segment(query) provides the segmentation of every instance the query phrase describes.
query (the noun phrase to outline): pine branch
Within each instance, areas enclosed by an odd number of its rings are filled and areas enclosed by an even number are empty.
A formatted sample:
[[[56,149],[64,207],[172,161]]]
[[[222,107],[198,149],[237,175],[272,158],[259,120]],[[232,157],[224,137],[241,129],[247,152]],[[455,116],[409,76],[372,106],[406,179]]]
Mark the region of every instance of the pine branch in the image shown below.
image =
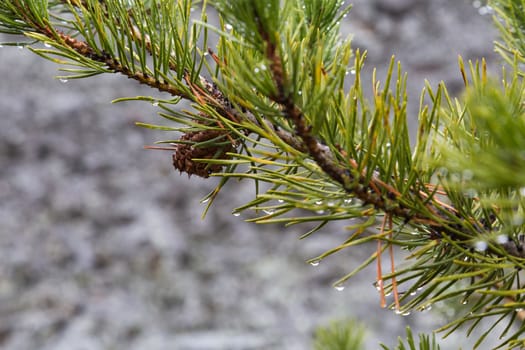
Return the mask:
[[[457,233],[462,231],[462,224],[450,222],[449,217],[451,213],[458,213],[457,209],[452,206],[445,206],[441,208],[437,208],[432,204],[427,205],[428,211],[432,215],[425,216],[418,213],[413,213],[411,209],[399,202],[395,205],[391,205],[401,197],[399,191],[373,176],[367,185],[365,178],[336,163],[330,151],[323,147],[311,132],[312,126],[308,124],[299,108],[295,103],[293,97],[286,93],[282,64],[277,48],[270,40],[270,33],[265,32],[260,22],[260,14],[254,11],[253,16],[258,23],[259,34],[266,43],[266,56],[271,63],[270,67],[276,86],[277,95],[270,98],[283,106],[283,113],[294,123],[296,133],[303,141],[304,146],[310,155],[327,175],[340,184],[348,193],[355,194],[363,203],[373,205],[375,209],[383,211],[387,214],[403,219],[405,223],[424,223],[432,229],[430,239],[437,239],[442,237],[441,230],[448,235],[461,241],[463,235]],[[520,243],[512,242],[506,242],[501,244],[507,253],[516,257],[525,258],[525,253]],[[461,220],[469,225],[473,223],[479,227],[478,233],[482,234],[484,230],[474,217]],[[353,165],[357,169],[357,162],[350,158],[349,163]],[[420,195],[418,191],[413,191],[416,197]],[[498,254],[498,250],[494,250],[493,254]],[[389,209],[386,202],[390,202]]]
[[[176,170],[203,177],[218,176],[223,179],[209,197],[214,199],[228,178],[239,178],[268,183],[272,187],[235,211],[250,209],[265,213],[249,221],[260,223],[320,223],[305,236],[317,231],[328,221],[359,219],[346,242],[310,260],[317,263],[330,255],[355,245],[379,240],[378,250],[354,270],[335,283],[339,286],[394,245],[410,250],[411,267],[392,269],[392,273],[377,277],[377,283],[387,292],[407,285],[407,293],[395,297],[399,313],[426,308],[436,302],[459,297],[477,299],[468,313],[447,326],[451,331],[470,320],[478,321],[490,315],[502,316],[494,324],[509,320],[503,335],[505,347],[519,343],[524,326],[508,336],[516,311],[525,305],[519,270],[525,267],[523,241],[525,206],[523,168],[524,101],[522,32],[509,30],[525,23],[520,13],[522,2],[494,1],[503,22],[500,26],[507,46],[497,46],[512,67],[509,76],[505,72],[502,86],[489,81],[484,64],[470,66],[470,75],[461,60],[460,67],[467,89],[464,100],[452,100],[443,84],[436,89],[425,87],[432,106],[421,105],[416,149],[411,148],[408,135],[405,86],[406,78],[393,59],[383,83],[373,74],[372,102],[366,101],[361,83],[361,71],[366,55],[351,49],[349,40],[339,38],[339,21],[349,11],[334,0],[267,1],[247,0],[211,2],[220,13],[221,27],[213,28],[221,37],[216,51],[207,47],[206,1],[199,22],[190,20],[192,1],[57,0],[53,1],[7,0],[0,4],[0,31],[20,35],[51,45],[53,49],[31,48],[42,57],[77,67],[68,70],[75,79],[103,73],[117,73],[169,95],[172,99],[159,101],[160,115],[176,126],[148,126],[183,133],[182,137],[162,149],[174,150],[173,161]],[[182,99],[192,102],[193,111],[179,111],[172,107]],[[355,75],[349,92],[343,88],[349,68]],[[384,222],[377,234],[367,233],[381,216]],[[315,213],[295,215],[299,208]],[[383,286],[384,279],[393,281]]]

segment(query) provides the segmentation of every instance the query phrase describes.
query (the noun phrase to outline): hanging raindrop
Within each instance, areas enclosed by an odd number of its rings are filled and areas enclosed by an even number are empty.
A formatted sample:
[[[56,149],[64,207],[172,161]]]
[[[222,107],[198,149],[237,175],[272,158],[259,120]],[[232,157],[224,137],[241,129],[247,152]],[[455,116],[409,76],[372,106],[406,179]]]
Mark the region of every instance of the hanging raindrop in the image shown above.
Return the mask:
[[[374,281],[373,285],[378,292],[380,292],[383,288],[383,280],[379,280],[375,282]]]
[[[486,15],[490,15],[494,12],[492,7],[487,5],[488,6],[483,6],[478,9],[478,13],[483,16]]]
[[[487,242],[481,240],[474,243],[474,249],[479,252],[483,252],[487,250],[488,246]]]
[[[343,291],[345,288],[345,286],[341,284],[337,284],[333,287],[338,291]]]
[[[320,262],[320,260],[313,260],[309,262],[310,265],[315,267],[318,266],[319,266]]]
[[[504,234],[499,234],[501,235],[496,236],[496,242],[500,244],[503,244],[508,243],[509,239],[508,235]]]
[[[430,311],[432,309],[432,305],[430,304],[429,304],[425,306],[421,309],[421,312]]]

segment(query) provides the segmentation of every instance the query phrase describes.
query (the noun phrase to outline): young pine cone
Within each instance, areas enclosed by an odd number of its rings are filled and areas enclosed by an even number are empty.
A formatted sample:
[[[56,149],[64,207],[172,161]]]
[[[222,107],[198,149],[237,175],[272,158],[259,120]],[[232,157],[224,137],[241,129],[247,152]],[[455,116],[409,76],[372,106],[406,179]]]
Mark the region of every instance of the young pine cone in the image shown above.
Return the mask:
[[[177,144],[173,156],[173,164],[175,168],[181,172],[185,172],[190,176],[194,174],[207,179],[211,173],[220,172],[224,166],[219,164],[209,164],[203,161],[194,161],[194,159],[231,159],[231,156],[227,155],[228,152],[235,152],[236,149],[232,139],[223,130],[204,130],[200,131],[189,132],[183,135],[180,139],[184,143]],[[199,146],[200,143],[212,140],[215,140],[211,144],[204,146]]]

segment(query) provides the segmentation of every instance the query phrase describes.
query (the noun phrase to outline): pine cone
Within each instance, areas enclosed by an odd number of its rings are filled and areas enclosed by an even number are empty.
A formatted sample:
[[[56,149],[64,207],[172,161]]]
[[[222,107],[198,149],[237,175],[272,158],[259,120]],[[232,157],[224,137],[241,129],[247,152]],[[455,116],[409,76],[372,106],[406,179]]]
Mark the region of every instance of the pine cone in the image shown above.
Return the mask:
[[[173,164],[175,168],[181,172],[185,172],[190,176],[194,174],[207,179],[211,173],[220,172],[224,166],[219,164],[211,164],[201,161],[195,161],[192,159],[231,159],[231,156],[227,155],[228,152],[235,152],[236,148],[226,132],[221,130],[203,130],[184,134],[179,140],[185,143],[176,144],[173,156]],[[215,145],[203,147],[199,147],[198,144],[215,138]]]

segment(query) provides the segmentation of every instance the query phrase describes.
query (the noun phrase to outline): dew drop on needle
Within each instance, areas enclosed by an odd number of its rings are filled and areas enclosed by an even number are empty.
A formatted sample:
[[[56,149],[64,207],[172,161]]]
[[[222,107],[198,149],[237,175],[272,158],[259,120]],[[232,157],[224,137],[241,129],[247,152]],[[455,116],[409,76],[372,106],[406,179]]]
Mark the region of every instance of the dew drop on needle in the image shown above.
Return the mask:
[[[320,262],[320,260],[312,260],[314,261],[310,261],[310,265],[315,267],[318,266],[319,266]]]

